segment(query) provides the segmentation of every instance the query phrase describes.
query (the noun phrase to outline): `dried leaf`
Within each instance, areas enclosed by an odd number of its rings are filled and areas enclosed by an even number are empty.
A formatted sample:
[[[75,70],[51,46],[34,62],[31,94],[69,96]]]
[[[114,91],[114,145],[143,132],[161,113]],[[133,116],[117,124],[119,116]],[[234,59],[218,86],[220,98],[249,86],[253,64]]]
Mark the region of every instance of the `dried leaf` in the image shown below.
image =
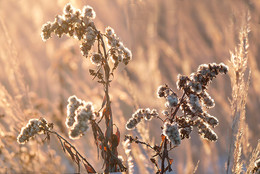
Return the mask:
[[[86,161],[83,161],[84,166],[88,173],[96,173],[96,172],[92,166]]]
[[[170,164],[172,164],[174,160],[173,159],[169,159]]]
[[[164,141],[166,137],[162,134],[161,137],[162,140],[159,147],[159,151],[161,151]]]
[[[172,171],[171,164],[173,163],[173,159],[168,159],[168,166],[163,170],[166,171],[167,171],[167,169],[170,173]],[[169,170],[168,170],[168,169],[169,169]]]
[[[89,71],[90,75],[95,76],[96,75],[95,70],[91,69],[89,69]]]
[[[105,137],[108,139],[106,140],[111,140],[111,139],[112,133],[111,135],[113,127],[112,126],[110,122],[110,117],[111,113],[110,108],[105,108],[103,111],[103,113],[105,117],[107,129],[106,128]]]
[[[64,146],[67,151],[70,155],[73,160],[74,162],[75,160],[74,154],[71,150],[71,147],[68,145],[66,145],[68,144],[64,142]]]
[[[120,139],[120,132],[117,126],[117,130],[115,134],[117,137],[117,141],[119,145]]]

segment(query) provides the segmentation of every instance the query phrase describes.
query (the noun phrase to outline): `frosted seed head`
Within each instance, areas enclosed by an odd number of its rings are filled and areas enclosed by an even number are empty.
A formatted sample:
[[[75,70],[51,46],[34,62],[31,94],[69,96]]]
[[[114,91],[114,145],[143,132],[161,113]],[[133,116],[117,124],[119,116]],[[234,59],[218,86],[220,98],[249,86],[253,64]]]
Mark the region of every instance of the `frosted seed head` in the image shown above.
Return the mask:
[[[52,29],[52,23],[50,22],[48,22],[42,26],[42,30],[41,35],[42,39],[44,42],[48,40],[47,39],[51,38],[51,34],[52,32],[51,27]]]
[[[102,57],[101,54],[97,53],[93,53],[91,57],[91,61],[94,65],[99,66],[100,65],[102,61]]]
[[[193,127],[191,126],[186,126],[188,127],[181,128],[179,129],[180,133],[181,139],[188,138],[186,139],[190,139],[190,135],[193,129]]]
[[[167,107],[176,107],[178,104],[178,100],[177,96],[173,95],[168,95],[166,98],[167,101],[166,104]]]
[[[156,109],[152,109],[151,114],[153,117],[158,117],[159,115]]]
[[[219,65],[220,67],[219,72],[222,74],[226,74],[228,72],[229,68],[228,66],[223,63],[220,63]]]
[[[129,130],[134,129],[138,123],[138,121],[134,118],[130,118],[126,125],[126,129]]]
[[[176,123],[172,123],[172,124],[168,122],[165,122],[164,125],[163,129],[163,133],[169,141],[172,141],[170,142],[174,145],[172,146],[176,146],[180,145],[181,141],[180,134],[179,135],[178,125]]]
[[[205,91],[204,90],[201,94],[201,97],[203,105],[204,106],[208,108],[213,108],[215,105],[214,99],[211,98],[209,94]]]
[[[189,97],[189,101],[188,105],[190,110],[191,110],[191,112],[195,113],[199,112],[203,112],[201,105],[200,105],[198,96],[193,94],[190,94]]]
[[[66,4],[63,10],[63,13],[66,15],[74,13],[74,9],[70,3]]]
[[[165,95],[165,90],[168,88],[167,85],[162,85],[158,87],[157,94],[158,98],[166,96]]]
[[[207,122],[207,123],[213,127],[217,126],[219,123],[218,119],[216,117],[212,116],[206,112],[204,112],[203,115],[203,120]]]
[[[178,90],[180,90],[186,87],[187,84],[189,80],[188,76],[183,75],[179,74],[178,73],[176,85]]]
[[[167,110],[163,110],[162,113],[164,116],[168,116],[169,115],[169,111]]]
[[[87,5],[88,6],[84,6],[82,12],[83,17],[88,17],[86,18],[94,19],[96,16],[96,14],[92,7]]]
[[[51,128],[48,123],[46,119],[42,118],[38,119],[30,119],[25,127],[22,128],[20,133],[17,138],[17,142],[21,144],[23,144],[27,142],[31,138],[37,134],[40,134],[47,130],[50,130]]]
[[[112,28],[108,26],[109,27],[106,27],[105,31],[106,35],[111,36],[115,34],[114,29],[112,29]]]
[[[200,94],[202,91],[202,86],[199,82],[191,81],[189,84],[191,91],[197,94]]]

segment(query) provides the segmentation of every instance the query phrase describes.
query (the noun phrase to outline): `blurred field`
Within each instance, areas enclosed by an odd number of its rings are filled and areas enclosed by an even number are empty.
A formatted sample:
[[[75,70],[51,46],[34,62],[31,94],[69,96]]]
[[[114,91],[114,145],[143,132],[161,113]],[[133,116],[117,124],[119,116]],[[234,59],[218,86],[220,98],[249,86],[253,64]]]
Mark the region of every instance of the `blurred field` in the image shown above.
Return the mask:
[[[49,143],[42,143],[39,136],[34,140],[25,145],[18,145],[16,138],[21,128],[30,118],[43,116],[55,125],[54,129],[68,138],[68,131],[65,126],[67,98],[71,95],[76,95],[82,99],[93,102],[96,108],[100,107],[104,93],[102,87],[92,80],[87,70],[92,66],[89,60],[85,59],[81,56],[77,41],[64,37],[60,39],[54,37],[45,43],[41,39],[41,26],[48,21],[53,21],[55,14],[61,14],[65,4],[71,2],[73,6],[81,9],[84,5],[92,5],[97,15],[95,21],[98,27],[103,29],[107,26],[111,26],[124,43],[133,52],[133,59],[127,67],[119,67],[111,87],[112,106],[115,123],[120,127],[122,141],[125,133],[132,133],[125,130],[125,124],[137,107],[146,107],[155,108],[162,112],[164,108],[164,102],[156,97],[156,91],[158,86],[166,83],[177,91],[175,83],[178,73],[187,75],[196,70],[201,63],[221,62],[228,63],[230,55],[238,43],[238,35],[241,27],[245,24],[247,11],[251,14],[249,41],[249,66],[252,74],[246,108],[246,119],[249,129],[249,139],[248,152],[241,157],[248,162],[251,150],[256,146],[260,130],[260,80],[260,0],[166,0],[162,1],[158,0],[73,0],[69,1],[61,0],[56,1],[48,0],[29,1],[23,0],[0,0],[0,97],[0,173],[34,172],[39,171],[44,173],[55,172],[60,173],[76,171],[75,166],[68,156],[64,154],[57,140],[53,137]],[[232,120],[229,99],[231,95],[231,88],[230,79],[227,75],[216,78],[209,88],[209,92],[216,102],[216,107],[208,112],[217,117],[220,123],[215,129],[220,139],[215,143],[210,143],[201,140],[197,134],[193,132],[191,140],[184,140],[180,146],[172,152],[174,159],[174,172],[179,173],[191,173],[199,160],[197,173],[224,173],[225,164],[230,140],[231,124]],[[79,140],[71,141],[93,165],[101,170],[102,162],[97,163],[97,155],[91,131]],[[161,131],[155,120],[143,126],[150,128],[150,132],[143,132],[150,141],[158,142]],[[148,173],[149,165],[148,159],[141,159],[147,155],[145,151],[142,157],[135,156],[139,171]],[[133,153],[137,154],[146,150],[134,145]],[[120,147],[120,153],[125,159],[124,148]]]

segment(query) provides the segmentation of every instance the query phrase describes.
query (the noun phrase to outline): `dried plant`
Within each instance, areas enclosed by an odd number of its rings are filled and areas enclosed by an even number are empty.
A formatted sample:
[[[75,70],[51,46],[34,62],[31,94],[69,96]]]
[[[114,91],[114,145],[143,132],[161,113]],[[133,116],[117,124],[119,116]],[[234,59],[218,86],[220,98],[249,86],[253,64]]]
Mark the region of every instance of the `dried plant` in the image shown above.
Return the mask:
[[[144,128],[141,122],[149,121],[155,118],[159,121],[161,130],[160,144],[155,144],[146,137],[148,133],[142,133],[138,130],[141,136],[126,135],[123,144],[126,153],[128,170],[118,154],[118,147],[120,143],[120,131],[113,121],[110,93],[110,86],[114,77],[114,73],[120,64],[127,65],[132,58],[131,52],[119,39],[112,27],[106,27],[104,32],[98,29],[94,21],[96,14],[92,7],[86,6],[81,10],[75,8],[68,4],[64,7],[63,14],[56,16],[53,22],[48,22],[42,26],[41,40],[46,41],[54,35],[61,37],[65,35],[78,41],[82,55],[89,60],[94,68],[88,70],[90,74],[104,89],[103,101],[99,108],[95,108],[92,102],[86,100],[79,96],[72,95],[68,98],[67,117],[64,121],[67,128],[69,138],[75,140],[80,139],[90,128],[93,132],[94,142],[103,161],[103,173],[128,171],[128,173],[135,173],[139,171],[136,155],[141,158],[141,154],[132,149],[131,143],[136,143],[150,150],[146,157],[152,154],[150,161],[146,158],[139,161],[144,167],[148,162],[159,173],[166,173],[172,171],[173,160],[169,153],[182,144],[182,140],[190,138],[191,132],[195,129],[202,138],[212,142],[219,138],[213,129],[220,123],[217,118],[209,114],[207,110],[215,106],[215,101],[207,92],[208,87],[212,80],[219,74],[225,74],[229,71],[231,76],[232,92],[231,106],[233,119],[232,132],[227,164],[226,173],[244,173],[245,162],[241,158],[248,153],[248,140],[249,130],[245,121],[245,109],[249,86],[250,70],[247,77],[248,49],[248,40],[249,26],[245,26],[240,33],[240,44],[231,55],[230,69],[223,63],[218,64],[214,63],[200,65],[196,72],[189,75],[178,75],[177,89],[183,93],[180,95],[166,84],[159,87],[157,93],[158,97],[165,100],[165,109],[160,113],[156,109],[142,108],[136,110],[125,126],[129,130],[133,130],[138,126]],[[158,62],[160,52],[167,55],[164,60],[155,65],[149,65],[154,68],[159,68],[160,64],[174,62],[175,69],[181,68],[185,72],[186,63],[190,64],[194,63],[190,58],[196,57],[197,50],[193,42],[185,43],[185,38],[189,38],[190,34],[183,32],[182,27],[176,27],[178,47],[176,52],[171,47],[170,42],[165,42],[166,25],[162,19],[168,12],[175,16],[177,15],[170,10],[166,10],[160,3],[154,3],[158,13],[162,12],[161,16],[148,9],[152,19],[158,16],[156,24],[148,22],[149,33],[153,33],[153,26],[158,26],[158,42],[141,46],[140,52],[149,53],[154,62]],[[77,165],[77,172],[82,172],[81,165],[85,168],[88,173],[94,173],[98,171],[90,164],[88,157],[84,157],[75,146],[59,133],[55,131],[56,125],[37,115],[22,128],[17,138],[11,137],[21,145],[20,151],[14,155],[26,156],[26,163],[19,157],[19,163],[23,162],[20,168],[23,172],[35,172],[35,169],[30,169],[27,165],[34,166],[31,162],[37,155],[22,145],[34,139],[35,135],[45,134],[44,142],[53,136],[57,138],[64,152]],[[252,154],[250,161],[246,167],[246,173],[259,173],[259,157],[259,142]],[[205,38],[193,39],[200,43],[203,39],[215,46],[220,41],[215,36],[220,36],[221,30],[208,33],[211,29],[207,27],[202,32]],[[12,150],[7,149],[7,142],[3,147],[0,140],[0,152],[7,156],[6,161],[12,161]],[[60,115],[64,115],[63,108],[64,96],[63,91],[60,91]],[[60,85],[64,87],[64,78],[60,73],[59,77]],[[180,20],[181,24],[185,27],[195,25],[189,20],[187,25]],[[133,24],[129,30],[139,30],[139,24],[135,29]],[[200,171],[198,162],[193,172]],[[169,70],[164,73],[170,76],[174,71]],[[200,21],[205,22],[210,20],[206,18],[202,20],[193,20],[196,22]],[[136,11],[132,10],[136,14],[142,14],[143,10]],[[1,134],[1,138],[7,138],[9,134]],[[8,95],[8,91],[3,90],[3,96]],[[7,97],[2,97],[7,107],[9,103],[4,100]],[[4,63],[10,57],[5,55]],[[11,171],[18,171],[19,169],[11,169]],[[40,159],[37,163],[42,164]],[[105,126],[101,127],[103,121]],[[0,171],[6,172],[4,168]],[[13,83],[12,88],[17,84]],[[180,16],[184,14],[178,12]],[[130,13],[130,18],[134,18]],[[23,120],[28,117],[23,116]],[[56,162],[53,166],[60,163]],[[220,50],[223,49],[221,44]]]
[[[84,6],[83,10],[75,9],[68,3],[64,8],[62,15],[56,15],[54,22],[48,22],[42,26],[42,35],[43,42],[51,38],[52,34],[62,37],[64,35],[77,39],[80,43],[80,48],[83,56],[87,58],[90,57],[91,62],[96,66],[96,69],[90,69],[89,72],[93,79],[98,79],[97,82],[104,86],[104,96],[101,108],[96,112],[91,102],[86,102],[74,96],[68,98],[66,126],[69,128],[69,137],[72,139],[79,139],[90,126],[92,129],[96,147],[101,150],[101,156],[104,161],[105,172],[110,172],[125,171],[126,168],[118,157],[117,147],[118,147],[120,140],[120,133],[117,127],[115,134],[113,131],[114,126],[113,121],[111,103],[109,93],[109,88],[112,81],[113,73],[120,63],[127,65],[132,57],[131,51],[123,45],[111,27],[107,27],[104,34],[97,29],[93,21],[96,15],[92,7],[88,6]],[[31,137],[43,133],[47,135],[46,139],[50,139],[50,134],[54,134],[59,140],[64,151],[69,153],[69,154],[78,167],[78,172],[80,172],[80,162],[82,162],[89,173],[97,172],[92,165],[83,157],[71,143],[59,134],[52,130],[53,124],[48,123],[44,118],[30,120],[27,126],[23,127],[20,134],[17,139],[18,143],[22,144],[30,140]],[[99,125],[103,118],[105,118],[106,129],[102,130]],[[97,52],[90,53],[93,47],[97,47]]]
[[[126,124],[126,128],[130,130],[133,129],[143,120],[149,121],[153,118],[158,118],[163,124],[160,145],[151,145],[146,142],[140,141],[138,137],[134,138],[130,135],[125,135],[125,140],[131,143],[143,144],[154,151],[155,153],[150,159],[157,169],[157,173],[164,173],[172,171],[171,165],[173,161],[169,156],[170,151],[181,144],[181,140],[186,138],[189,139],[194,126],[197,127],[199,135],[203,138],[212,141],[216,141],[218,137],[215,132],[211,129],[218,125],[218,119],[207,112],[206,109],[214,107],[215,105],[214,101],[207,92],[208,86],[213,79],[219,74],[226,74],[228,71],[228,67],[222,63],[218,64],[212,63],[210,64],[206,64],[200,65],[195,73],[190,74],[190,76],[182,75],[178,75],[177,89],[183,91],[182,97],[178,97],[176,93],[167,85],[163,85],[158,88],[157,94],[159,98],[165,98],[165,105],[166,109],[163,111],[161,117],[155,109],[151,110],[149,108],[145,109],[138,109],[132,116]],[[159,157],[158,162],[155,157]],[[181,110],[182,114],[177,112]],[[166,161],[168,165],[164,165]],[[160,164],[158,164],[160,160]]]
[[[247,151],[248,147],[248,127],[245,121],[246,115],[245,113],[246,101],[248,93],[250,77],[250,70],[249,73],[248,78],[246,78],[246,74],[248,59],[248,50],[249,46],[248,41],[248,35],[250,31],[248,24],[249,18],[248,16],[247,20],[247,24],[241,29],[239,37],[240,42],[238,48],[235,49],[235,52],[231,52],[230,69],[230,74],[232,89],[232,96],[231,105],[233,121],[232,124],[232,132],[227,163],[227,173],[234,173],[239,174],[242,172],[243,162],[241,158],[242,153]],[[232,171],[231,169],[232,166]]]

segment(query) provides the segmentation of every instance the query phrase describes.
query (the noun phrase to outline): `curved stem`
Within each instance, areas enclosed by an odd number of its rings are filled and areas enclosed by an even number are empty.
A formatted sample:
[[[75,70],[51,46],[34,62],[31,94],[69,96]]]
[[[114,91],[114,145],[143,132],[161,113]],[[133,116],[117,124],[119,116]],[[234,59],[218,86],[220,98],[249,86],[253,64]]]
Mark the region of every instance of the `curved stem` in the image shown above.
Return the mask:
[[[92,165],[83,157],[71,143],[59,134],[57,132],[49,130],[45,130],[48,132],[56,135],[60,142],[64,150],[64,146],[61,140],[61,139],[65,142],[70,145],[71,148],[74,148],[72,149],[76,152],[77,156],[78,154],[80,158],[84,161],[95,171]]]

